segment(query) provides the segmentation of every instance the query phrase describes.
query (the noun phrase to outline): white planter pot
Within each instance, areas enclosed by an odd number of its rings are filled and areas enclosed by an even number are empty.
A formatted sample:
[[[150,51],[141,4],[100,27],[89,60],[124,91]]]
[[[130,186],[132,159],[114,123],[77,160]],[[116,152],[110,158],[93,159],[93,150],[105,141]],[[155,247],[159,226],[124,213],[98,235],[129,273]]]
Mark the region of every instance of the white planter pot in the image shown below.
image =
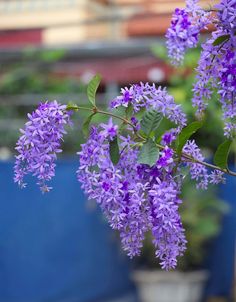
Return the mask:
[[[200,302],[202,295],[203,289],[206,281],[208,277],[208,273],[205,271],[201,271],[186,273],[180,272],[150,271],[138,270],[133,273],[133,278],[137,286],[141,300],[143,302]]]

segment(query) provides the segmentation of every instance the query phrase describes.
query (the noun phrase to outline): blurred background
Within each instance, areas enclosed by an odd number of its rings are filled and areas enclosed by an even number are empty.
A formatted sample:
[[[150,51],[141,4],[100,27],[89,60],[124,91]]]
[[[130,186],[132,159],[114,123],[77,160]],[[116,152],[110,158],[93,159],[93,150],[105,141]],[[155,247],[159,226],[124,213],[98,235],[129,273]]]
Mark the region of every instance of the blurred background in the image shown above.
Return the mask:
[[[52,183],[54,190],[43,197],[30,177],[26,190],[20,190],[13,182],[13,166],[14,146],[19,134],[18,129],[24,125],[27,112],[31,112],[39,102],[56,99],[62,103],[74,102],[81,105],[86,103],[86,85],[96,73],[102,74],[102,82],[98,92],[98,105],[105,108],[107,103],[118,94],[121,87],[142,81],[165,85],[182,105],[190,120],[194,120],[194,111],[191,106],[191,89],[200,49],[188,52],[183,67],[175,69],[169,65],[165,49],[165,35],[174,7],[184,7],[184,1],[168,0],[0,0],[0,207],[0,302],[168,302],[234,301],[234,285],[236,214],[236,180],[228,177],[226,185],[204,192],[198,191],[188,179],[184,188],[181,212],[189,244],[185,256],[180,260],[177,272],[160,272],[148,234],[141,257],[131,261],[121,250],[118,235],[110,230],[96,205],[86,200],[76,179],[75,172],[78,166],[77,152],[83,139],[81,128],[86,114],[79,113],[63,144],[64,154],[59,158],[56,176]],[[218,144],[224,140],[217,99],[215,95],[206,114],[207,122],[194,138],[204,149],[205,156],[210,160]],[[201,4],[207,8],[217,1],[202,1]],[[229,160],[234,170],[234,156]],[[100,122],[102,118],[96,118],[93,122]]]

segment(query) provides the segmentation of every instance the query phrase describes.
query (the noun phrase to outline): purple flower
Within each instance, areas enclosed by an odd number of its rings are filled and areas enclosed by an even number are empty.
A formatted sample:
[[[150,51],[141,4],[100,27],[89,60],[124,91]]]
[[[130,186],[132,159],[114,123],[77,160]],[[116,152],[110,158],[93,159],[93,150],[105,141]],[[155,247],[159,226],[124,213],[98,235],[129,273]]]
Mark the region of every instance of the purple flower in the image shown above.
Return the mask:
[[[177,135],[178,135],[178,129],[171,129],[162,136],[162,141],[163,145],[171,145],[171,143],[175,140]]]
[[[113,124],[112,119],[113,118],[110,118],[108,124],[106,124],[102,123],[101,126],[104,130],[103,131],[102,130],[100,134],[106,138],[108,137],[109,138],[112,140],[117,134],[118,126]]]
[[[62,151],[60,147],[61,142],[65,133],[65,126],[70,123],[70,115],[66,110],[66,106],[60,105],[56,101],[42,104],[31,114],[28,114],[29,121],[25,125],[24,130],[20,129],[22,134],[17,143],[16,149],[19,153],[16,157],[14,169],[15,176],[14,181],[18,183],[20,187],[25,187],[24,176],[29,173],[37,177],[40,188],[43,192],[49,191],[52,187],[48,187],[46,183],[55,175],[55,161],[57,157],[56,154]]]
[[[161,153],[161,155],[157,163],[157,167],[160,168],[169,167],[170,164],[173,163],[173,154],[174,154],[173,150],[166,146]]]
[[[131,90],[126,87],[121,89],[122,95],[118,97],[112,101],[111,102],[111,106],[112,108],[116,108],[116,107],[120,106],[121,103],[123,105],[121,106],[128,107],[129,104],[132,99],[132,90]]]
[[[216,170],[214,170],[214,172],[213,170],[209,176],[209,182],[213,184],[216,184],[225,183],[226,180],[224,176],[224,173],[220,171]]]

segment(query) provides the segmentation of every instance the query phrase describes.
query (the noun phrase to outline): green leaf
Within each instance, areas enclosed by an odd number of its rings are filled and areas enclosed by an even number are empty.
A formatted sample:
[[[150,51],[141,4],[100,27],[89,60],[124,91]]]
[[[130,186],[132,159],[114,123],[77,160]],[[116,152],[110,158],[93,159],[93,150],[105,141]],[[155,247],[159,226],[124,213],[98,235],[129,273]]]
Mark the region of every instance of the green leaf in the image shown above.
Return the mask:
[[[152,166],[155,164],[159,157],[159,150],[155,144],[150,138],[146,143],[143,144],[140,150],[138,157],[138,163],[142,164],[146,164],[150,166]]]
[[[216,152],[214,156],[214,164],[223,169],[227,169],[228,167],[228,157],[230,149],[232,142],[231,140],[227,140],[218,146],[218,147]]]
[[[94,107],[95,105],[95,99],[97,90],[101,81],[101,75],[98,74],[94,76],[89,83],[87,89],[87,95],[89,100]]]
[[[197,122],[197,121],[190,124],[182,130],[182,131],[179,135],[177,140],[177,144],[176,151],[179,156],[180,156],[183,148],[187,141],[196,131],[202,127],[203,123],[204,122]]]
[[[85,122],[84,122],[82,127],[82,131],[85,137],[87,137],[89,133],[89,126],[91,121],[93,117],[96,113],[91,113],[93,114],[89,115]]]
[[[148,136],[149,136],[151,132],[156,130],[159,126],[162,120],[162,116],[158,111],[154,110],[150,110],[146,112],[145,112],[141,121],[141,130]]]
[[[230,36],[231,35],[226,34],[228,35],[224,35],[220,36],[217,38],[216,39],[213,43],[213,46],[217,46],[228,40],[229,40]]]
[[[119,162],[120,156],[118,143],[117,136],[113,139],[113,140],[109,142],[109,151],[111,160],[114,165],[115,165]]]

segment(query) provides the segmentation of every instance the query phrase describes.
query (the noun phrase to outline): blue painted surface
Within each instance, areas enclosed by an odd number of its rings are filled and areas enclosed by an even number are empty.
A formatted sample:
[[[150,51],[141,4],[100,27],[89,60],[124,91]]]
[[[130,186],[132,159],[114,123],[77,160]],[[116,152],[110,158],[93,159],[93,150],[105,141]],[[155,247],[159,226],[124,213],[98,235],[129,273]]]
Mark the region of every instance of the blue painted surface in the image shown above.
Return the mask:
[[[129,279],[129,272],[127,258],[121,252],[115,235],[109,228],[98,210],[89,208],[85,198],[76,179],[75,172],[78,163],[74,161],[66,161],[58,163],[56,176],[52,184],[54,188],[50,193],[42,195],[32,179],[29,179],[28,187],[21,191],[13,182],[12,163],[0,163],[0,280],[0,302],[59,302],[63,301],[70,302],[104,301],[109,297],[117,296],[131,289],[132,285]]]
[[[232,289],[234,277],[235,246],[236,234],[236,178],[231,176],[227,176],[226,184],[220,186],[220,197],[229,205],[229,209],[228,213],[224,217],[222,223],[222,229],[219,235],[213,243],[209,254],[208,267],[210,270],[211,275],[206,289],[206,294],[208,297],[213,296],[219,296],[227,298],[230,298],[232,294]],[[233,167],[230,168],[233,170]]]

